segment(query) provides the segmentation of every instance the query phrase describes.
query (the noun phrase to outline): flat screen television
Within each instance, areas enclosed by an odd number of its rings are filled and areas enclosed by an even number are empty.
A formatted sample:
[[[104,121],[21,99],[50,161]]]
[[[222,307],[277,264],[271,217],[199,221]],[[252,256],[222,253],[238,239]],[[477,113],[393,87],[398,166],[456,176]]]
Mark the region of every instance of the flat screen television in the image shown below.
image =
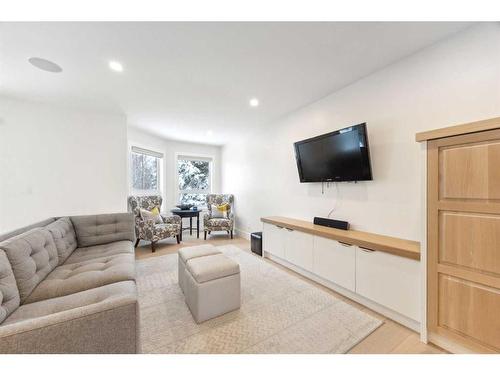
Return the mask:
[[[362,123],[329,133],[294,143],[296,160],[300,179],[300,182],[356,181],[361,181],[372,180],[372,176],[369,151],[366,123]]]

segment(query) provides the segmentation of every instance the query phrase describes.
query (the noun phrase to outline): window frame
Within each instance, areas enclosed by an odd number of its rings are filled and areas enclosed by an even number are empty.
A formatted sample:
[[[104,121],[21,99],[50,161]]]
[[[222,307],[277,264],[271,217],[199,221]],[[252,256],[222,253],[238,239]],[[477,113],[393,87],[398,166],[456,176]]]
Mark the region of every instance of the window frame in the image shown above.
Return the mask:
[[[150,148],[151,147],[145,147],[134,144],[130,144],[129,147],[129,153],[128,157],[129,163],[128,171],[129,175],[129,189],[130,195],[142,196],[151,195],[158,195],[162,196],[163,186],[163,175],[164,177],[163,167],[164,153]],[[157,189],[138,189],[134,188],[133,183],[133,173],[132,169],[133,167],[132,154],[134,153],[149,156],[155,157],[157,160]]]
[[[174,163],[174,170],[175,176],[174,181],[176,196],[176,200],[177,204],[181,204],[180,203],[181,194],[203,194],[207,195],[212,193],[213,179],[214,161],[214,157],[210,155],[206,155],[189,153],[180,152],[175,154]],[[204,190],[196,189],[180,190],[179,185],[178,160],[208,161],[209,165],[209,174],[208,189]],[[198,206],[198,208],[205,209],[207,208],[206,201],[205,201],[202,206]]]

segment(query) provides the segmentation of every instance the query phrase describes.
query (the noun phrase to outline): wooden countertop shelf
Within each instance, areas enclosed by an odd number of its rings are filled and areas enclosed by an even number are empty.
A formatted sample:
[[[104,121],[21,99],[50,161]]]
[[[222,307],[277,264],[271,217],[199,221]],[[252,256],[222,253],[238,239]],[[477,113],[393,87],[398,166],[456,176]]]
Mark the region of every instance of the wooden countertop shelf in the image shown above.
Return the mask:
[[[272,224],[331,239],[346,243],[368,248],[369,249],[381,251],[417,260],[420,260],[420,243],[418,242],[371,233],[353,230],[347,230],[347,231],[316,225],[310,222],[291,218],[281,217],[265,217],[260,219],[262,222]]]

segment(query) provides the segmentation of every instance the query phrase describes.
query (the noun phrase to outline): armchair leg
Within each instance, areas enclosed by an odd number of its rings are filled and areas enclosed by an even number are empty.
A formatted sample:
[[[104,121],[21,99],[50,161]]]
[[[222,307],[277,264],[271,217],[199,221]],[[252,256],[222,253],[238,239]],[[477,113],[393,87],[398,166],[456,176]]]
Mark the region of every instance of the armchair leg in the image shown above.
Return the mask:
[[[140,237],[139,239],[138,237],[135,243],[134,247],[135,249],[138,245],[140,241]]]
[[[231,230],[230,233],[231,239],[233,239],[233,230]]]
[[[155,247],[156,242],[152,241],[151,243],[151,247],[153,254],[156,250]]]
[[[178,244],[180,244],[180,235],[176,235],[177,243]]]
[[[207,232],[205,229],[204,234],[204,240],[208,239],[207,238]]]

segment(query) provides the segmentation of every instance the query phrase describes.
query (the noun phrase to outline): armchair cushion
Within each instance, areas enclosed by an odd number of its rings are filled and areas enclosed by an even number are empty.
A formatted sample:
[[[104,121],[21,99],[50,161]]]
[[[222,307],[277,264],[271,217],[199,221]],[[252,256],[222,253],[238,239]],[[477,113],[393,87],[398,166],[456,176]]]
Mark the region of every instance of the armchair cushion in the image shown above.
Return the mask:
[[[163,222],[163,223],[170,224],[177,224],[180,226],[182,220],[180,216],[176,215],[173,215],[169,216],[162,216]]]
[[[154,227],[153,237],[152,241],[157,241],[166,238],[172,237],[180,234],[180,224],[156,224]]]
[[[140,209],[140,215],[143,220],[150,220],[154,222],[156,224],[162,224],[163,220],[160,214],[158,207],[154,207],[151,211],[141,208]]]
[[[227,219],[213,218],[208,220],[208,228],[213,228],[210,230],[217,230],[216,228],[232,229],[231,228],[231,220]]]
[[[228,218],[232,210],[232,206],[234,201],[234,196],[231,194],[208,194],[206,198],[208,211],[209,211],[210,217],[215,217],[213,218],[217,217],[213,215],[213,211],[212,206],[218,207],[224,205],[228,205],[228,207],[226,207],[227,216]]]

